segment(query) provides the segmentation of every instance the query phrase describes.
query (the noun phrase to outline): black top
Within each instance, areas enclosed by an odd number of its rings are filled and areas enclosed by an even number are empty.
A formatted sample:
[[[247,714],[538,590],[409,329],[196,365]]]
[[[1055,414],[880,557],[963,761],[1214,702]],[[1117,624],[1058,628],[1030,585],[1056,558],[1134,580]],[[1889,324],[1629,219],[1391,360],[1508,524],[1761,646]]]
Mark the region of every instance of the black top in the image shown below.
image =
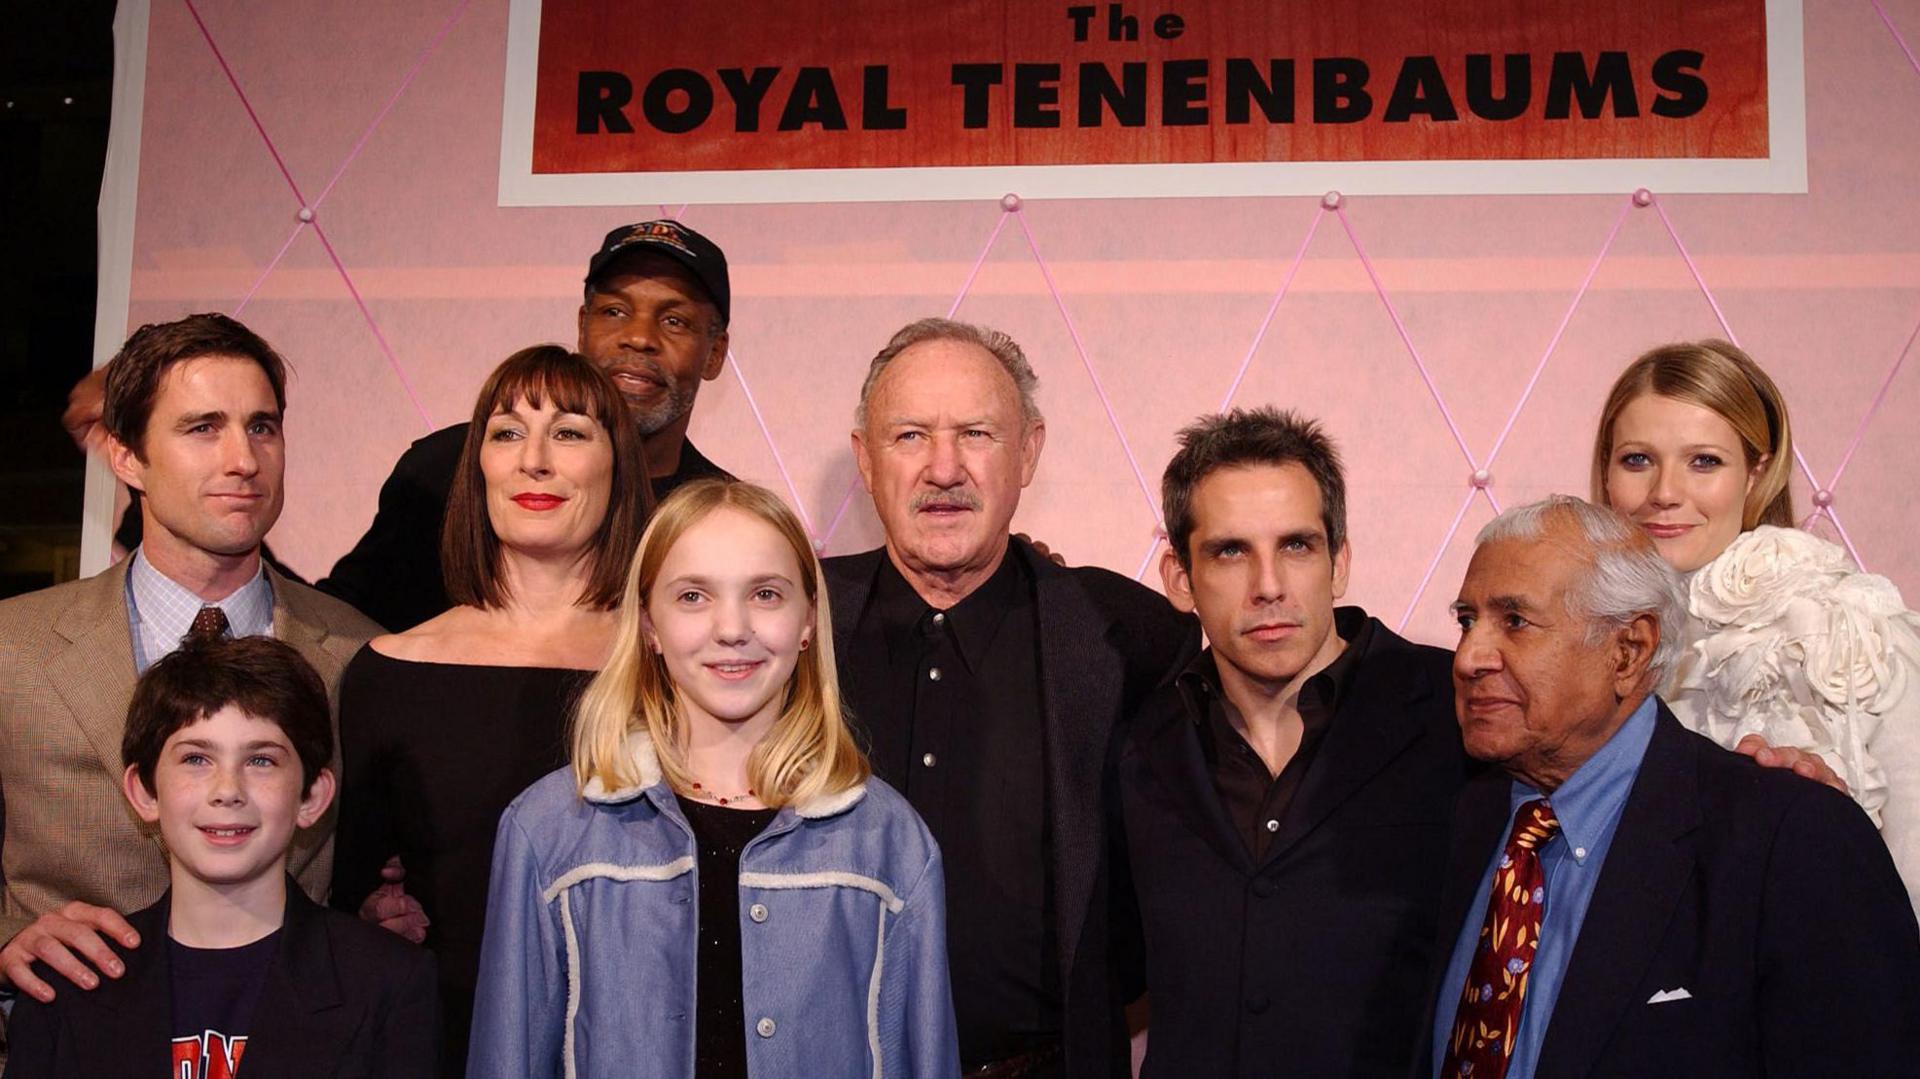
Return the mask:
[[[947,874],[949,958],[962,1062],[971,1066],[1014,1055],[1059,1038],[1060,1008],[1049,869],[1044,731],[1033,582],[1016,558],[1008,556],[981,586],[947,611],[936,611],[920,598],[889,560],[882,561],[870,600],[855,626],[856,647],[840,661],[857,669],[855,677],[886,687],[885,699],[902,703],[895,715],[860,717],[871,740],[875,772],[909,799],[941,846]]]
[[[1124,576],[1096,567],[1067,567],[1054,564],[1019,537],[1009,537],[1009,551],[1032,584],[1045,758],[1045,821],[1049,859],[1041,871],[1049,875],[1056,950],[1049,963],[1059,977],[1065,1069],[1075,1075],[1125,1075],[1129,1053],[1115,982],[1137,966],[1138,939],[1115,935],[1123,926],[1109,882],[1114,871],[1103,804],[1112,784],[1107,769],[1109,743],[1120,717],[1131,713],[1199,649],[1199,626],[1192,616],[1176,612],[1163,596]],[[821,561],[832,602],[836,656],[859,658],[868,649],[859,638],[857,613],[869,607],[888,553],[880,548]],[[901,714],[888,685],[874,676],[878,663],[841,662],[839,679],[855,725],[877,730]],[[965,896],[949,873],[949,897]]]
[[[1412,1074],[1423,995],[1437,951],[1438,897],[1444,876],[1448,820],[1469,768],[1454,715],[1449,653],[1406,641],[1356,607],[1335,610],[1335,631],[1349,643],[1339,662],[1317,675],[1337,682],[1335,710],[1277,827],[1257,859],[1221,793],[1202,745],[1208,720],[1178,677],[1148,697],[1118,736],[1112,775],[1132,896],[1145,942],[1144,985],[1154,1012],[1142,1076],[1264,1077],[1284,1061],[1285,1075],[1400,1079]]]
[[[265,983],[268,967],[280,944],[281,931],[277,929],[255,942],[231,948],[206,949],[188,946],[168,938],[172,994],[172,1067],[169,1075],[176,1079],[206,1079],[230,1075],[242,1057],[254,1011]]]
[[[333,905],[352,913],[381,882],[381,866],[398,853],[406,871],[405,890],[420,901],[431,923],[424,943],[438,955],[446,1038],[442,1056],[446,1075],[461,1075],[476,984],[494,837],[500,814],[531,783],[568,762],[567,730],[572,703],[593,672],[562,669],[460,665],[399,660],[364,647],[342,673],[339,702],[343,780],[332,893]]]
[[[241,1078],[352,1076],[364,1079],[419,1079],[437,1074],[438,1004],[433,956],[393,933],[315,904],[293,880],[287,879],[284,918],[266,958],[257,990],[247,995],[251,1013],[242,1023],[246,1038]],[[169,1067],[177,1006],[174,967],[181,953],[169,941],[170,891],[150,906],[125,916],[142,941],[135,949],[108,944],[126,965],[123,974],[84,991],[36,961],[34,970],[55,988],[55,999],[48,1005],[21,995],[8,1020],[7,1079],[53,1079],[181,1075],[179,1067]]]
[[[1296,703],[1304,728],[1299,746],[1277,776],[1270,772],[1264,760],[1237,729],[1238,709],[1222,690],[1217,664],[1212,648],[1202,651],[1178,678],[1186,695],[1216,792],[1256,863],[1263,860],[1272,838],[1284,824],[1298,788],[1311,766],[1341,700],[1345,695],[1372,630],[1372,621],[1360,621],[1358,633],[1328,666],[1308,679],[1302,686]]]
[[[451,605],[445,593],[440,558],[442,524],[469,423],[459,423],[415,441],[401,457],[380,490],[378,511],[367,532],[315,587],[345,601],[391,631],[399,632],[447,610]],[[661,499],[690,479],[729,475],[705,458],[689,441],[684,443],[676,471],[654,481],[654,493]]]
[[[731,1079],[748,1075],[742,980],[741,934],[738,883],[740,858],[745,846],[774,820],[777,809],[733,809],[676,796],[697,840],[698,909],[695,1079]]]

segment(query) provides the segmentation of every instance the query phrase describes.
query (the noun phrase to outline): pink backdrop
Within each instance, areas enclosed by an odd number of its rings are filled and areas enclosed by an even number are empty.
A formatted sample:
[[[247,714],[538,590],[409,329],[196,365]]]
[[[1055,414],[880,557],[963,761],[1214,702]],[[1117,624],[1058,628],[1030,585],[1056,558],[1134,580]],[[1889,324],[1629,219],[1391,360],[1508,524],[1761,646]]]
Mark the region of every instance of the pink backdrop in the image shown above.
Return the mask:
[[[1032,201],[1010,216],[996,202],[532,209],[497,207],[506,0],[433,0],[412,4],[152,0],[128,325],[204,310],[238,311],[293,362],[287,509],[270,541],[294,568],[319,576],[370,521],[380,480],[412,438],[465,416],[483,373],[517,346],[572,339],[580,275],[603,230],[673,211],[727,248],[734,274],[733,368],[702,389],[691,436],[717,462],[789,495],[824,537],[855,474],[845,432],[867,359],[902,322],[947,311],[1012,332],[1035,361],[1050,430],[1045,459],[1015,523],[1078,562],[1138,572],[1153,541],[1157,513],[1135,475],[1154,488],[1179,424],[1219,406],[1244,362],[1235,403],[1279,403],[1323,417],[1348,454],[1355,556],[1351,599],[1437,644],[1453,638],[1445,611],[1490,500],[1470,497],[1473,464],[1485,465],[1503,506],[1554,491],[1583,492],[1592,424],[1605,388],[1626,360],[1656,342],[1725,333],[1720,318],[1786,388],[1807,465],[1833,490],[1836,514],[1864,564],[1920,599],[1920,549],[1913,537],[1920,373],[1908,369],[1920,307],[1920,68],[1899,38],[1920,46],[1920,0],[1809,3],[1805,16],[1809,193],[1801,196],[1668,196],[1643,209],[1618,196],[1350,198],[1336,214],[1313,198]],[[879,531],[864,494],[856,494],[825,544],[834,554],[873,546]],[[293,179],[320,228],[301,226]],[[1804,475],[1795,486],[1803,513],[1813,509]]]

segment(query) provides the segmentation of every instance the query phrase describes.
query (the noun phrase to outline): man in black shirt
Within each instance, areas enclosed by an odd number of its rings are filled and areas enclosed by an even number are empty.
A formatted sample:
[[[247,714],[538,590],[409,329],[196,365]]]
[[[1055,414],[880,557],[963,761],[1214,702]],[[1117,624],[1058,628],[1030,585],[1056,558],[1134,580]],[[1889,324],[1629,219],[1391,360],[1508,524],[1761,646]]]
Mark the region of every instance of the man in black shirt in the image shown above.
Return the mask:
[[[578,350],[614,377],[638,422],[655,495],[661,498],[689,479],[727,475],[684,438],[700,382],[717,378],[727,356],[730,285],[725,255],[710,239],[674,221],[658,220],[624,226],[609,233],[587,268],[584,302],[578,313]],[[459,423],[419,439],[403,454],[380,492],[378,514],[366,533],[318,585],[397,633],[449,608],[442,583],[439,552],[442,519],[468,423]]]
[[[1032,480],[1046,432],[1032,397],[1036,379],[1017,345],[1003,334],[943,319],[926,319],[902,329],[871,363],[852,435],[856,459],[887,536],[882,549],[825,561],[844,693],[880,776],[905,794],[941,844],[947,872],[949,951],[962,1064],[987,1076],[1125,1075],[1128,1059],[1111,966],[1102,770],[1112,728],[1196,642],[1195,625],[1150,590],[1102,569],[1059,567],[1007,531],[1022,489]]]
[[[1161,569],[1173,605],[1197,613],[1212,646],[1156,691],[1118,737],[1116,768],[1127,861],[1145,943],[1144,981],[1151,1007],[1144,1075],[1406,1075],[1418,1037],[1424,980],[1435,951],[1435,912],[1447,848],[1447,821],[1467,767],[1453,713],[1449,653],[1409,643],[1356,607],[1335,608],[1349,577],[1344,481],[1334,447],[1314,423],[1262,408],[1204,419],[1187,428],[1162,484],[1170,547]]]

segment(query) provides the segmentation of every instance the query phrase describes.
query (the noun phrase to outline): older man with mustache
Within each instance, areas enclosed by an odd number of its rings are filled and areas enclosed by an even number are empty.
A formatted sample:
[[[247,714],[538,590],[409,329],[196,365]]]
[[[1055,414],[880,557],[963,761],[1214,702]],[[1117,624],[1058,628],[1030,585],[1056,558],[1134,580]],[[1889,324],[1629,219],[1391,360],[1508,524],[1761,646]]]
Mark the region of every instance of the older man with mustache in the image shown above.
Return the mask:
[[[926,319],[903,328],[871,362],[851,438],[859,467],[887,535],[882,549],[825,561],[842,682],[855,720],[868,736],[875,772],[907,796],[941,845],[947,868],[949,952],[962,1061],[971,1074],[990,1076],[1124,1075],[1128,1058],[1111,975],[1102,768],[1112,728],[1195,638],[1195,627],[1150,590],[1103,569],[1059,567],[1008,531],[1021,491],[1033,478],[1047,431],[1033,399],[1036,379],[1019,347],[1004,334],[942,319]]]
[[[1451,954],[1435,984],[1420,1073],[1445,1077],[1910,1076],[1920,1055],[1920,930],[1888,851],[1864,812],[1847,797],[1787,770],[1766,768],[1683,728],[1653,691],[1678,653],[1686,609],[1676,576],[1646,535],[1614,511],[1558,496],[1508,510],[1483,529],[1453,609],[1462,630],[1452,672],[1465,750],[1493,767],[1468,785],[1458,802],[1440,916],[1441,940]]]

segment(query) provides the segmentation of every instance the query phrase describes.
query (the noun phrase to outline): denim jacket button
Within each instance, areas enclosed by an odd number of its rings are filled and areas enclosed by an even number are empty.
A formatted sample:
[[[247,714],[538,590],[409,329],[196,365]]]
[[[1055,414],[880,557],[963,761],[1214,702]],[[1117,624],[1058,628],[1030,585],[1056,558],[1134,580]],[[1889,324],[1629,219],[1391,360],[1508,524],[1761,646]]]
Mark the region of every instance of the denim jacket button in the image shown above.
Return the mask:
[[[759,1036],[763,1038],[770,1038],[775,1034],[776,1026],[775,1021],[768,1017],[763,1017],[758,1020],[755,1029]]]
[[[756,923],[764,923],[768,917],[768,909],[762,904],[756,903],[750,906],[748,913],[751,920]]]

